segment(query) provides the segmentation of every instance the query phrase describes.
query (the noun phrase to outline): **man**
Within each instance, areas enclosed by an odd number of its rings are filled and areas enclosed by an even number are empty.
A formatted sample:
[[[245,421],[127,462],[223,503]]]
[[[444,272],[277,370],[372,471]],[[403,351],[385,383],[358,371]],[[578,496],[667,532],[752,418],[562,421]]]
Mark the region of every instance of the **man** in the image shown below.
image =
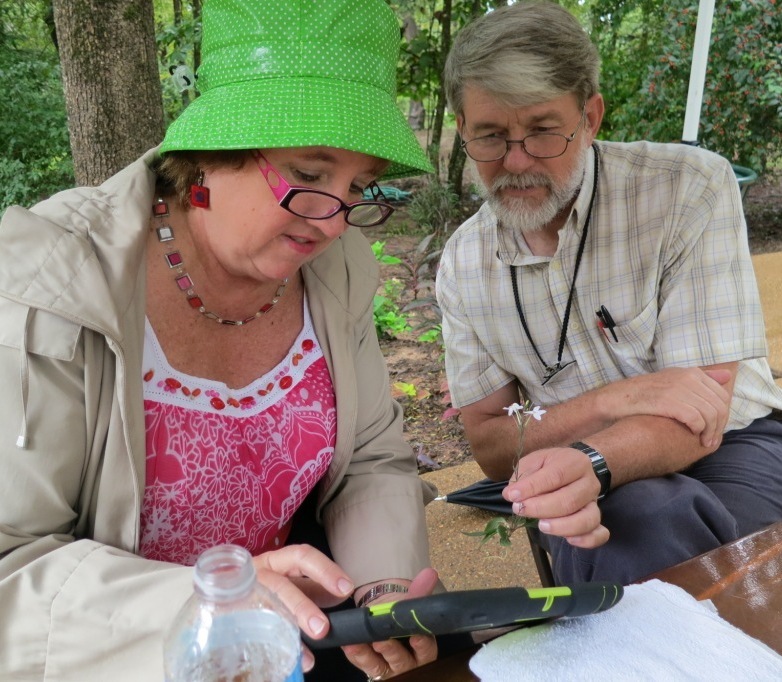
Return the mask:
[[[552,555],[555,578],[560,582],[614,580],[628,583],[782,519],[782,424],[768,417],[782,407],[782,391],[774,384],[767,361],[762,312],[749,253],[738,185],[729,164],[717,155],[684,145],[595,142],[605,108],[598,89],[599,57],[585,32],[568,12],[555,4],[522,2],[482,16],[458,35],[445,67],[446,89],[466,152],[474,161],[487,202],[447,242],[438,275],[437,290],[442,311],[449,387],[477,461],[488,476],[498,480],[511,477],[518,435],[515,420],[504,410],[524,396],[548,412],[527,425],[523,457],[503,495],[514,504],[514,512],[539,519],[540,540]]]

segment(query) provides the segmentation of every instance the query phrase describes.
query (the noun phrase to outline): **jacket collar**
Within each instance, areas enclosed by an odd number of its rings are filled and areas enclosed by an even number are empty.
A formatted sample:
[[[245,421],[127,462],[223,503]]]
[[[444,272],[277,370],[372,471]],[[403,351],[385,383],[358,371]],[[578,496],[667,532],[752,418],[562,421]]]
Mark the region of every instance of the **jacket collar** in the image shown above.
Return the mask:
[[[0,271],[0,295],[36,308],[47,310],[121,340],[123,318],[144,280],[143,256],[156,177],[150,166],[158,151],[151,150],[147,154],[96,188],[77,188],[60,193],[28,210],[16,206],[8,209],[0,222],[0,261],[5,265]]]

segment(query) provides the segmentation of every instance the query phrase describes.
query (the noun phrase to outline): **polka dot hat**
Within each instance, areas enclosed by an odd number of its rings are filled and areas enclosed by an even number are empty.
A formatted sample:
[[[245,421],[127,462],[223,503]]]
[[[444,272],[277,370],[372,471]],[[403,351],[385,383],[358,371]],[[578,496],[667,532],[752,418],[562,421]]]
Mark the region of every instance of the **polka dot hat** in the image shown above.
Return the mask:
[[[385,0],[205,0],[202,15],[202,62],[199,68],[197,84],[200,94],[169,127],[160,151],[187,150],[219,150],[314,146],[329,146],[361,152],[391,161],[384,178],[389,179],[431,172],[431,166],[396,103],[396,70],[400,41],[399,24]]]

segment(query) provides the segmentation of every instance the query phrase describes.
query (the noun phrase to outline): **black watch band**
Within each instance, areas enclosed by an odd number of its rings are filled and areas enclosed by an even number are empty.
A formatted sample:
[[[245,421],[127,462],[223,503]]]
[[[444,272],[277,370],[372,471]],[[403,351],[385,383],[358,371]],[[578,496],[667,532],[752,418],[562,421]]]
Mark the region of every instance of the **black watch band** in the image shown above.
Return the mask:
[[[579,441],[571,443],[569,447],[579,450],[586,454],[590,459],[595,474],[600,484],[600,492],[597,499],[600,500],[604,498],[609,491],[611,482],[611,473],[603,456],[597,450],[582,442]]]

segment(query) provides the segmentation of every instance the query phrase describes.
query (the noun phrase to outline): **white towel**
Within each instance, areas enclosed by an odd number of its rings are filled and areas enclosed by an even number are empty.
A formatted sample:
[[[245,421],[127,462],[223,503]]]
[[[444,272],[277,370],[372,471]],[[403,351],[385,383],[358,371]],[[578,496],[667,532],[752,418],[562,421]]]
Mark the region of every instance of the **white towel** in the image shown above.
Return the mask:
[[[735,681],[740,680],[782,680],[782,657],[762,643],[736,628],[718,615],[711,602],[699,602],[679,587],[655,579],[645,583],[626,587],[621,601],[611,609],[594,615],[554,621],[550,623],[514,631],[486,644],[471,659],[470,668],[482,682],[560,681],[652,680],[656,681],[681,680]]]

